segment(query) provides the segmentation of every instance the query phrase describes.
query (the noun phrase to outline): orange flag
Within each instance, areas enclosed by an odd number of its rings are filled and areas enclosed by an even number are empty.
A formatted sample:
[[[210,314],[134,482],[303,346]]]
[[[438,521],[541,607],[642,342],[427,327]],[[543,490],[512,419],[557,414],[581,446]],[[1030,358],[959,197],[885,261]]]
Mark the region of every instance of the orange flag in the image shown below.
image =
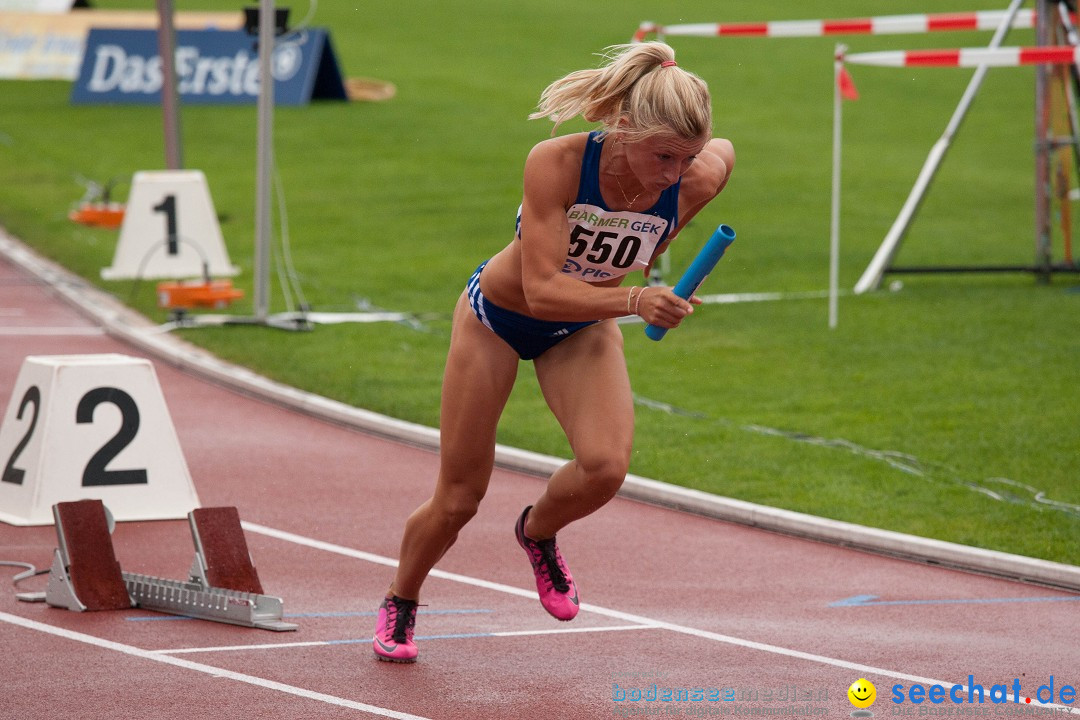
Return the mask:
[[[850,100],[858,100],[859,94],[851,76],[845,66],[841,65],[837,79],[839,89],[843,98]]]

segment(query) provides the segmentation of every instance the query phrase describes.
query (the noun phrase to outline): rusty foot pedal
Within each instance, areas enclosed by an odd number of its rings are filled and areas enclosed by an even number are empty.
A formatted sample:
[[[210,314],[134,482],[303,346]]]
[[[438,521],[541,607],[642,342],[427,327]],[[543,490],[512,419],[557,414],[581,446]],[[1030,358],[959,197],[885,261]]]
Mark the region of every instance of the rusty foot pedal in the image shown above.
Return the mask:
[[[191,578],[208,586],[249,593],[262,594],[263,589],[249,552],[237,509],[233,507],[198,508],[188,514],[196,554],[191,571]]]
[[[133,604],[127,590],[120,566],[116,559],[111,539],[111,520],[101,500],[82,500],[55,504],[52,508],[58,540],[49,574],[47,589],[44,593],[22,593],[17,595],[18,600],[44,602],[52,606],[80,612],[131,608]]]

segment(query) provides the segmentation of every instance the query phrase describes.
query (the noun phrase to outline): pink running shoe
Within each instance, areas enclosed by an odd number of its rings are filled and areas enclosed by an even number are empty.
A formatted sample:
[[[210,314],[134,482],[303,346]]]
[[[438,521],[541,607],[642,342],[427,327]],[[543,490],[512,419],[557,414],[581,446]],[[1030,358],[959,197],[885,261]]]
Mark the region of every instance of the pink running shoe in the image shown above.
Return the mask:
[[[562,621],[572,620],[577,614],[579,609],[579,599],[577,590],[571,574],[560,554],[554,537],[543,541],[535,541],[526,536],[524,531],[527,515],[533,506],[527,506],[516,524],[515,532],[518,542],[526,552],[532,565],[541,604],[552,616]]]
[[[378,659],[384,661],[403,663],[414,663],[418,655],[418,649],[413,640],[417,602],[401,598],[395,595],[384,600],[380,607],[373,640],[373,649]]]

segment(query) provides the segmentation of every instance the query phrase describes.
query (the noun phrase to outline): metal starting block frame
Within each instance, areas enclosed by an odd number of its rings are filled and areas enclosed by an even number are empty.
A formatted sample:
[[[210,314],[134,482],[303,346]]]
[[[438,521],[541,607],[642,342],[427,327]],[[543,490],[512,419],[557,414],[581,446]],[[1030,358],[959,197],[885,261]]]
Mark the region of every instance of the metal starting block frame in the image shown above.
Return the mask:
[[[139,608],[165,613],[243,626],[276,631],[292,631],[299,627],[295,624],[282,621],[283,601],[278,597],[211,587],[195,579],[186,582],[164,579],[152,576],[124,572],[123,577],[132,600]]]
[[[250,560],[236,508],[205,508],[192,511],[188,516],[195,546],[195,554],[189,580],[180,581],[121,571],[118,577],[85,577],[86,572],[99,569],[82,567],[73,562],[70,542],[80,542],[94,547],[80,549],[82,554],[105,556],[118,571],[110,535],[113,525],[107,509],[99,500],[83,500],[76,503],[59,503],[53,506],[59,546],[54,552],[46,592],[17,594],[17,599],[28,602],[45,602],[51,606],[79,612],[133,607],[187,617],[275,631],[294,631],[299,625],[282,621],[283,602],[280,598],[263,594],[253,565]],[[77,586],[92,589],[104,597],[112,590],[113,600],[99,605],[95,600],[79,597]],[[88,520],[91,529],[65,525],[61,505],[81,521]],[[213,587],[207,578],[217,576],[240,588]],[[127,601],[114,599],[118,592],[122,596],[126,590]],[[123,589],[115,587],[122,579]]]

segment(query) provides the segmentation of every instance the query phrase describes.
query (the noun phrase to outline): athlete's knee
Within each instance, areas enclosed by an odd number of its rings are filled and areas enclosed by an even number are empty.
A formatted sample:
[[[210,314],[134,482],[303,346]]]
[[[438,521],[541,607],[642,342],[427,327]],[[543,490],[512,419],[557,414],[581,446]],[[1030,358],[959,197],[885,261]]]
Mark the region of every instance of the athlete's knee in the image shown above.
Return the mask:
[[[465,486],[456,486],[448,489],[440,489],[435,495],[433,507],[437,514],[440,522],[448,529],[456,532],[466,525],[475,515],[485,494],[483,490]]]
[[[624,481],[629,468],[629,453],[620,452],[616,449],[605,449],[578,455],[577,460],[578,464],[585,476],[586,484],[590,491],[606,500],[614,496],[622,485]]]

